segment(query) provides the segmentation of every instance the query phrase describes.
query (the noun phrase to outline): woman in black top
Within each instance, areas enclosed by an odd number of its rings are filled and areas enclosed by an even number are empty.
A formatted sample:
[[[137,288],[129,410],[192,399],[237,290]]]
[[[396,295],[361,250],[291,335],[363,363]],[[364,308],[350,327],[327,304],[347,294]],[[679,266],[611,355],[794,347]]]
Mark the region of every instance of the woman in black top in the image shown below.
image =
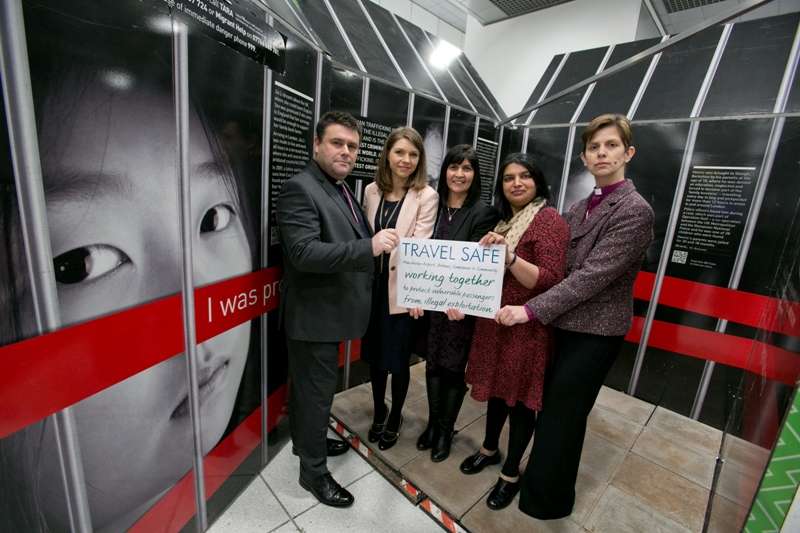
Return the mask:
[[[444,313],[431,311],[427,345],[426,382],[429,407],[428,425],[417,441],[417,448],[421,450],[431,449],[431,459],[436,463],[448,458],[454,432],[454,425],[467,388],[463,379],[474,326],[474,317],[467,316],[455,309],[449,309]],[[442,163],[438,185],[439,207],[433,238],[439,239],[476,242],[493,228],[499,217],[497,212],[480,200],[481,182],[478,157],[471,145],[461,144],[453,147],[448,151]]]

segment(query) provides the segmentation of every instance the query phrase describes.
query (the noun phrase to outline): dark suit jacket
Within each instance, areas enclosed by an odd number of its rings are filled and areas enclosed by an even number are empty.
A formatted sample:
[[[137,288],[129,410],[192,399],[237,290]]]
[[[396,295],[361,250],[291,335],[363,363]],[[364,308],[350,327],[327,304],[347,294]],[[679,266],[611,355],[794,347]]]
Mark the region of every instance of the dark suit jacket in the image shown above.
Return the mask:
[[[285,182],[277,203],[277,219],[284,258],[284,270],[281,285],[281,315],[288,337],[296,340],[316,342],[334,342],[362,337],[367,328],[370,312],[374,265],[370,229],[361,224],[356,224],[350,211],[336,187],[327,178],[316,163],[312,161],[304,170]],[[360,211],[360,207],[354,202],[354,208]]]
[[[608,336],[625,335],[631,326],[633,311],[633,284],[642,264],[646,250],[653,238],[654,213],[650,206],[638,193],[630,179],[615,190],[594,209],[588,219],[585,219],[588,198],[572,206],[565,218],[570,226],[571,238],[567,256],[567,275],[560,283],[526,303],[534,312],[538,321],[567,330]]]
[[[496,209],[488,206],[481,200],[478,200],[472,205],[460,208],[462,212],[458,217],[450,229],[450,234],[447,240],[466,241],[476,242],[488,232],[493,230],[500,217]],[[443,216],[441,208],[439,209],[436,224],[436,228],[441,222],[439,219]],[[434,236],[437,230],[434,229]]]

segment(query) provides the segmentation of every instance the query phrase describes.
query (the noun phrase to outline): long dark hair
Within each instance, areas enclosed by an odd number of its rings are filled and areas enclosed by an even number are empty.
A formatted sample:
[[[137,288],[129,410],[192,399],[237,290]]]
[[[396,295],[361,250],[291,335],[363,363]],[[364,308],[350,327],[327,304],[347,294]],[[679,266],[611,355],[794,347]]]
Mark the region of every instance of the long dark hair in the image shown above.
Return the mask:
[[[460,144],[454,146],[448,150],[441,164],[437,189],[440,207],[446,206],[449,192],[446,177],[448,167],[452,164],[459,164],[468,160],[474,171],[474,177],[463,205],[465,207],[472,205],[480,198],[481,188],[481,176],[478,157],[471,145],[465,144]]]
[[[532,156],[526,153],[511,153],[502,162],[499,168],[499,173],[496,181],[494,205],[500,212],[504,220],[510,219],[513,215],[510,203],[505,197],[503,190],[503,176],[507,167],[511,164],[518,164],[526,168],[533,178],[536,188],[536,198],[550,199],[550,189],[542,171],[535,162]]]

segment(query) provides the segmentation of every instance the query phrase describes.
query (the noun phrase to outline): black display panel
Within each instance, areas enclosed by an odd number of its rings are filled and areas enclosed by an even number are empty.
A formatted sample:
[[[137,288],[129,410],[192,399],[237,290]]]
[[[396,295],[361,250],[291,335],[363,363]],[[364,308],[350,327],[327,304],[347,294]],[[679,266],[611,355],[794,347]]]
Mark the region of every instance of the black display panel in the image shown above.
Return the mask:
[[[467,74],[460,62],[456,59],[449,65],[449,70],[461,88],[467,95],[477,112],[491,118],[494,118],[494,114],[486,101],[479,92],[475,84]],[[439,42],[438,38],[434,43]]]
[[[358,4],[357,0],[330,0],[331,4],[360,59],[369,73],[400,85],[405,84],[391,61],[382,44],[373,30],[368,20]]]
[[[800,118],[792,117],[786,119],[775,157],[750,247],[739,284],[740,290],[771,296],[780,296],[779,289],[785,280],[797,274],[797,270],[776,275],[781,271],[781,265],[785,264],[786,256],[800,239],[800,196],[791,191],[796,191],[798,186],[798,169],[800,165]]]
[[[586,104],[579,117],[578,122],[588,122],[595,117],[604,113],[613,113],[626,114],[640,86],[651,61],[650,57],[608,78],[601,80],[595,86]],[[658,43],[659,39],[655,38],[616,45],[605,68],[607,69]]]
[[[720,286],[727,286],[754,188],[755,178],[762,163],[766,143],[771,125],[771,120],[716,121],[701,123],[673,243],[665,276]],[[658,400],[662,406],[685,415],[690,414],[694,398],[687,390],[696,390],[699,384],[704,363],[702,358],[679,355],[649,346],[645,356],[637,395],[648,401]],[[714,330],[718,321],[714,318],[659,305],[654,320],[701,330]],[[723,396],[713,393],[707,401],[707,422],[717,427],[724,425]],[[690,329],[683,334],[692,334]]]
[[[497,141],[500,129],[484,119],[480,119],[476,147],[476,151],[478,155],[481,179],[481,198],[487,205],[491,205],[495,175],[495,171],[499,154],[499,145]]]
[[[644,94],[634,118],[639,120],[688,117],[691,112],[709,65],[718,43],[722,29],[718,27],[713,27],[699,33],[664,50]]]
[[[800,163],[800,118],[787,118],[780,139],[738,289],[791,302],[800,301],[800,277],[797,266],[800,262],[800,198],[797,194],[797,170]],[[718,404],[724,404],[725,411],[731,413],[728,431],[769,449],[779,427],[784,407],[791,397],[792,388],[786,384],[730,367],[718,366],[712,376],[709,398],[701,414],[701,420],[717,417]],[[780,349],[800,353],[800,337],[728,323],[726,333],[752,338]],[[789,314],[780,314],[774,320],[767,316],[763,323],[766,328],[781,326],[788,330],[793,330],[794,317]],[[738,402],[729,392],[742,389]],[[752,357],[761,357],[765,351],[756,351]]]
[[[465,55],[461,55],[459,59],[465,69],[472,77],[478,87],[483,93],[484,96],[488,99],[489,103],[500,119],[505,119],[506,115],[499,103],[480,75]]]
[[[542,75],[533,91],[526,102],[523,109],[526,109],[539,101],[539,99],[547,86],[563,58],[564,54],[559,54],[554,56]]]
[[[541,169],[550,188],[550,205],[557,206],[560,194],[563,170],[565,151],[567,144],[569,132],[569,128],[565,127],[558,128],[537,128],[529,130],[527,147],[525,151],[533,156],[537,164]]]
[[[407,40],[390,12],[384,8],[370,1],[365,1],[364,5],[400,67],[413,89],[427,93],[438,99],[442,97],[418,58],[414,50]]]
[[[569,211],[570,207],[589,195],[595,185],[594,177],[587,171],[583,162],[580,157],[583,147],[581,137],[581,128],[577,128],[574,142],[568,163],[569,167],[567,182],[565,190],[562,211],[565,213]]]
[[[407,125],[408,103],[409,94],[405,91],[374,80],[370,80],[367,118],[394,128]]]
[[[426,165],[429,183],[435,188],[438,181],[440,168],[443,158],[445,148],[444,135],[444,128],[446,108],[443,104],[422,97],[416,96],[413,111],[412,125],[423,137],[427,160]]]
[[[473,109],[458,88],[447,70],[441,70],[431,65],[427,60],[433,51],[433,47],[426,36],[424,31],[411,23],[401,18],[397,18],[400,24],[415,47],[421,58],[426,61],[426,65],[449,102],[467,109]]]
[[[475,115],[451,108],[448,128],[448,132],[446,145],[448,149],[453,146],[459,144],[466,144],[473,145],[476,123],[476,119]]]
[[[286,68],[284,73],[273,73],[273,78],[278,81],[308,95],[313,95],[315,91],[315,84],[317,55],[316,51],[303,41],[290,32],[288,28],[277,20],[273,26],[287,37],[286,58]]]
[[[666,274],[707,284],[724,286],[728,284],[746,220],[771,127],[771,120],[760,119],[745,121],[714,121],[701,123],[698,133],[694,152],[673,242]]]
[[[607,51],[607,47],[592,49],[571,53],[550,90],[546,96],[553,95],[595,74]],[[586,90],[583,88],[559,99],[539,109],[530,124],[557,124],[568,123],[571,119]]]
[[[702,116],[715,116],[738,115],[750,113],[766,113],[772,111],[797,27],[800,14],[795,14],[738,23],[734,25],[701,113]],[[743,84],[743,74],[747,82]]]
[[[324,3],[318,0],[297,0],[296,2],[300,7],[315,33],[322,41],[323,46],[331,53],[333,59],[340,63],[350,67],[354,70],[360,71],[348,48],[346,43]]]
[[[365,186],[374,180],[382,150],[391,131],[391,127],[369,118],[359,117],[362,127],[362,131],[358,156],[354,168],[346,180],[357,199],[362,199]]]
[[[505,157],[512,153],[521,152],[526,149],[522,145],[524,131],[522,127],[513,128],[506,126],[503,130],[503,134],[501,142],[500,153],[500,161],[502,162]]]
[[[336,110],[348,112],[354,115],[360,114],[363,88],[363,78],[355,72],[332,66],[330,62],[326,57],[323,69],[320,102],[320,114],[330,110]]]
[[[644,271],[656,273],[666,233],[675,192],[680,175],[680,171],[690,124],[683,122],[678,123],[657,123],[633,124],[633,143],[637,151],[628,166],[625,176],[633,180],[638,191],[654,210],[654,240],[648,249],[645,261],[642,267]],[[580,145],[580,138],[575,141]]]

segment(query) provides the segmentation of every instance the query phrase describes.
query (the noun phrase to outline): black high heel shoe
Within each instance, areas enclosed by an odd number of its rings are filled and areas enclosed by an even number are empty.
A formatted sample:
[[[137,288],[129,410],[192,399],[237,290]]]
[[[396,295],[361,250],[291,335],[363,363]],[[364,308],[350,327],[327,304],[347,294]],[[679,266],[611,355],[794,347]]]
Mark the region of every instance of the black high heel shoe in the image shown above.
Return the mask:
[[[401,414],[400,422],[396,431],[388,430],[390,429],[384,429],[379,441],[378,446],[380,450],[387,450],[395,445],[399,437],[400,430],[403,424],[403,418]]]
[[[388,421],[389,411],[388,407],[384,404],[383,407],[384,416],[382,417],[375,416],[373,422],[373,423],[368,432],[368,441],[372,443],[378,442],[381,438],[383,433],[384,433],[387,421]],[[383,422],[377,422],[378,418],[382,418]]]

